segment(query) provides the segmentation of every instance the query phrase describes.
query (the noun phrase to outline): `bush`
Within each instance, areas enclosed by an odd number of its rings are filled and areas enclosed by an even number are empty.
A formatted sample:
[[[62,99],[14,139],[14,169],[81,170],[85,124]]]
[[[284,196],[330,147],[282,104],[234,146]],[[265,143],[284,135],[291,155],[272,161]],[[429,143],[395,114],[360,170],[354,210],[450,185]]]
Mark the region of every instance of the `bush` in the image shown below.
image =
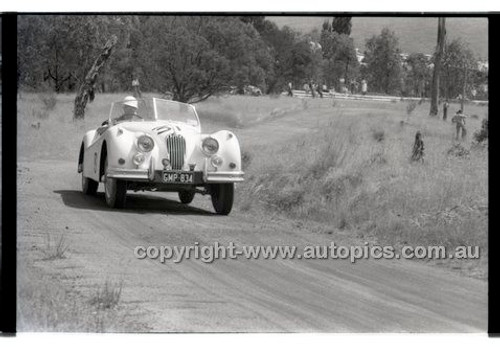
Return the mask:
[[[246,170],[249,166],[252,160],[252,158],[251,153],[247,151],[243,151],[241,155],[242,166],[242,170]]]
[[[457,143],[453,145],[447,152],[448,155],[452,155],[457,157],[466,158],[470,155],[470,151],[458,143]]]
[[[475,142],[481,143],[487,140],[488,140],[488,119],[483,119],[481,129],[474,133],[474,139],[477,141]]]
[[[383,129],[373,129],[372,131],[372,135],[374,139],[378,142],[382,142],[385,138],[385,133]]]

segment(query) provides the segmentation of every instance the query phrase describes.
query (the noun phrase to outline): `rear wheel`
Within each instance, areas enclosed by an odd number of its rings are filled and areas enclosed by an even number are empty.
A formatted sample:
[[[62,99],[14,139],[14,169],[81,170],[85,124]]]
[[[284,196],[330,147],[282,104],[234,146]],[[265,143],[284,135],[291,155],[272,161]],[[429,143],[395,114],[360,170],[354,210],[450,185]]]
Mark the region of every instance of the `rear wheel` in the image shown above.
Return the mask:
[[[210,192],[213,206],[217,214],[222,215],[227,215],[231,212],[233,204],[234,196],[234,183],[227,183],[223,184],[212,184],[210,187]]]
[[[126,191],[127,187],[126,185],[126,181],[114,179],[107,176],[108,161],[106,156],[105,163],[105,177],[104,181],[105,191],[105,199],[108,206],[112,208],[122,208],[125,206],[126,198]]]
[[[178,192],[179,198],[182,204],[190,204],[193,200],[196,192],[192,191],[183,190]]]

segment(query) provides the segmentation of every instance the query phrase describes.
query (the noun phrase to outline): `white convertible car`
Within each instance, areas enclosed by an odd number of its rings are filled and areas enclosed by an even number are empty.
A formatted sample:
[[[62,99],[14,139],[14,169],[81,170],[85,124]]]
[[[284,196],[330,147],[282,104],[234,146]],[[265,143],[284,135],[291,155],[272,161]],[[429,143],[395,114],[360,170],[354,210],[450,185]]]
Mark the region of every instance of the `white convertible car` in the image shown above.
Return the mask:
[[[94,195],[97,191],[99,181],[104,183],[106,204],[113,208],[125,207],[127,190],[137,191],[141,190],[178,192],[180,201],[185,204],[190,204],[196,193],[210,194],[216,214],[228,215],[233,205],[234,183],[244,181],[241,167],[241,156],[239,143],[233,132],[223,130],[210,134],[203,134],[195,108],[189,104],[154,98],[137,100],[133,97],[126,97],[123,101],[112,104],[108,120],[97,129],[89,131],[84,135],[79,154],[78,172],[82,174],[82,189],[85,194]]]

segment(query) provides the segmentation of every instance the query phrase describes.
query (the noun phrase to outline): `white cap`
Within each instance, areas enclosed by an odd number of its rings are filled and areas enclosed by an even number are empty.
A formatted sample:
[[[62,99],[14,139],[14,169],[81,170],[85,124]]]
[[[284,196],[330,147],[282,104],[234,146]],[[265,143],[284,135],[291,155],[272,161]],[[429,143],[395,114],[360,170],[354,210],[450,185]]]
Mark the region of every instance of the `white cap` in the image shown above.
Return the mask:
[[[126,96],[123,101],[123,105],[132,106],[130,107],[138,108],[138,102],[136,98],[132,96]]]

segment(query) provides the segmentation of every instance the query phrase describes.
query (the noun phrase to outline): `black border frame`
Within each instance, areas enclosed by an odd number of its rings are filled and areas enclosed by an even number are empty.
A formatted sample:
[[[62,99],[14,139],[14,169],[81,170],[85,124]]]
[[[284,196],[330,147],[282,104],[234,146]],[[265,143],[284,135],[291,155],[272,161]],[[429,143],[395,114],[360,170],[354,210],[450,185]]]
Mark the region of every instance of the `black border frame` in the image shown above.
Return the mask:
[[[97,15],[152,15],[156,16],[171,15],[183,15],[187,16],[198,15],[214,16],[218,15],[235,16],[251,15],[280,16],[294,17],[299,16],[336,16],[349,15],[355,17],[435,17],[444,16],[450,18],[457,17],[488,18],[489,40],[488,59],[491,66],[489,70],[489,95],[496,95],[496,85],[499,78],[496,66],[498,59],[498,54],[494,49],[493,41],[496,33],[500,32],[500,12],[325,12],[247,12],[62,12],[18,12],[2,13],[2,147],[2,161],[2,188],[1,255],[0,271],[1,275],[0,292],[0,330],[3,335],[16,335],[16,309],[17,305],[16,280],[17,212],[17,188],[16,183],[17,167],[11,164],[17,162],[17,75],[17,15],[56,15],[60,14]],[[500,304],[497,267],[499,256],[495,253],[489,253],[488,268],[488,333],[490,337],[500,337],[500,324],[497,316],[500,311]],[[489,153],[489,199],[495,197],[492,193],[496,184],[494,173],[492,153],[497,145],[498,140],[494,137],[489,140],[493,148]],[[495,232],[495,223],[494,219],[489,218],[488,244],[490,251],[499,244],[500,238]],[[498,109],[494,98],[489,99],[489,114],[496,115]],[[497,122],[494,116],[489,119],[490,128],[494,129]],[[489,200],[488,209],[491,217],[492,202]]]

